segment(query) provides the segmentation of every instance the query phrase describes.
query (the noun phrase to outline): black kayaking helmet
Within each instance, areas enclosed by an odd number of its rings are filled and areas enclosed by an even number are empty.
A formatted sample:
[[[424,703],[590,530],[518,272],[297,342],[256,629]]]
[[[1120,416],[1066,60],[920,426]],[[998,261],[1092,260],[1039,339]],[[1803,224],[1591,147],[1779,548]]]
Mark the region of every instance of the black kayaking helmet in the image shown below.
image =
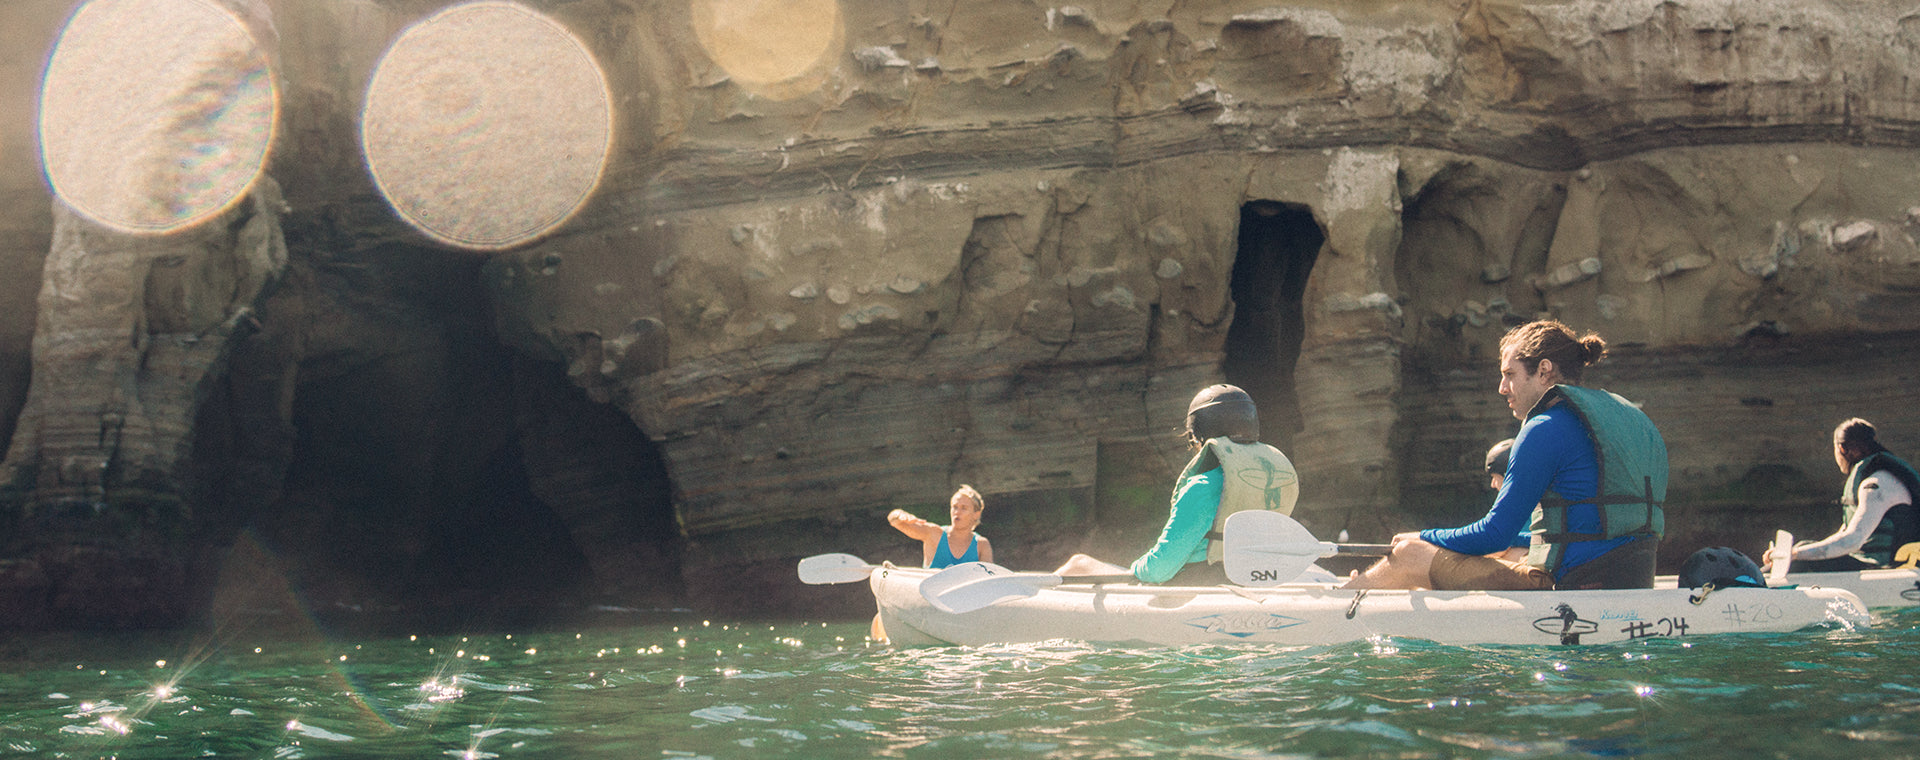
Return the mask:
[[[1726,547],[1713,547],[1696,551],[1685,560],[1678,575],[1678,585],[1687,588],[1698,588],[1710,583],[1719,588],[1741,586],[1765,588],[1764,574],[1759,566],[1751,559],[1739,551]]]
[[[1510,438],[1496,443],[1490,448],[1485,457],[1485,469],[1490,474],[1505,475],[1510,461],[1510,453],[1515,440]]]
[[[1216,384],[1203,389],[1196,394],[1190,403],[1186,418],[1186,432],[1196,441],[1202,442],[1226,435],[1239,444],[1259,441],[1259,426],[1257,410],[1251,397],[1242,389],[1229,384]]]

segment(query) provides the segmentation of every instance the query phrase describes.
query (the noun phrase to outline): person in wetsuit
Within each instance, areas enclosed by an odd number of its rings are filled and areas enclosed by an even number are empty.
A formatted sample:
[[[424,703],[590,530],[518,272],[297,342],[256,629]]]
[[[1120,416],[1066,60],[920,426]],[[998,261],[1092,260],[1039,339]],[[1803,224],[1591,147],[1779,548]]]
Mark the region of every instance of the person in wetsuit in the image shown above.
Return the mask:
[[[1506,472],[1510,464],[1510,452],[1515,439],[1509,438],[1495,443],[1485,455],[1485,470],[1489,477],[1489,488],[1496,493],[1504,486]],[[1515,534],[1515,538],[1506,549],[1491,556],[1495,556],[1517,561],[1524,560],[1531,544],[1531,533],[1523,529]]]
[[[1834,459],[1840,470],[1848,476],[1842,491],[1843,523],[1837,532],[1821,540],[1795,545],[1791,569],[1798,571],[1845,571],[1891,566],[1899,547],[1920,540],[1920,510],[1916,510],[1913,494],[1920,491],[1920,473],[1877,441],[1876,428],[1866,420],[1853,417],[1837,426],[1833,435]]]
[[[1605,356],[1606,342],[1593,333],[1580,337],[1558,321],[1542,320],[1515,327],[1502,339],[1499,390],[1521,425],[1501,489],[1487,515],[1471,525],[1396,535],[1390,555],[1350,580],[1345,587],[1516,590],[1558,588],[1651,588],[1658,541],[1664,529],[1663,502],[1669,469],[1664,441],[1650,419],[1631,403],[1613,393],[1577,386],[1587,366]],[[1485,556],[1503,551],[1525,525],[1532,536],[1527,559],[1518,561]]]

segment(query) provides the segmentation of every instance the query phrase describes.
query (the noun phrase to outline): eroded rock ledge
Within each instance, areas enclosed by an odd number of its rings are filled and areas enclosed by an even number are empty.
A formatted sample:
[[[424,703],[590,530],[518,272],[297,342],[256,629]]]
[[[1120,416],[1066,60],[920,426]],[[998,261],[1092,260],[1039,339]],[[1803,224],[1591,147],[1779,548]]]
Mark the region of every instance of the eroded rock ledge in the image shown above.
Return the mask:
[[[538,241],[490,255],[447,249],[406,228],[375,197],[353,151],[358,92],[386,40],[443,2],[272,2],[285,130],[270,171],[287,201],[253,200],[208,243],[124,244],[24,211],[8,217],[11,260],[40,268],[38,309],[15,309],[4,351],[36,344],[6,465],[14,475],[0,583],[17,625],[138,624],[186,619],[200,608],[231,545],[330,603],[422,603],[395,589],[408,583],[517,604],[678,604],[768,614],[859,608],[863,589],[797,589],[792,561],[827,550],[912,562],[917,555],[879,520],[894,505],[934,511],[962,481],[988,493],[987,532],[1009,565],[1046,566],[1075,549],[1121,558],[1150,540],[1183,455],[1173,434],[1193,389],[1225,378],[1255,390],[1273,439],[1303,471],[1302,519],[1318,532],[1368,540],[1477,511],[1479,451],[1514,428],[1494,390],[1493,349],[1506,326],[1544,314],[1603,333],[1618,349],[1595,383],[1642,401],[1667,435],[1676,474],[1671,564],[1699,545],[1758,546],[1776,525],[1818,534],[1833,520],[1826,431],[1847,415],[1872,418],[1897,451],[1920,445],[1910,357],[1920,334],[1918,16],[1894,3],[1678,2],[1182,3],[1161,17],[1128,5],[822,3],[839,17],[828,53],[782,80],[753,80],[725,66],[761,29],[748,20],[730,44],[700,36],[699,4],[588,0],[528,4],[572,29],[605,67],[621,131],[601,185],[578,217]],[[108,593],[79,555],[103,557],[150,602]],[[58,21],[25,5],[9,11],[45,30]],[[9,192],[33,195],[11,166]]]

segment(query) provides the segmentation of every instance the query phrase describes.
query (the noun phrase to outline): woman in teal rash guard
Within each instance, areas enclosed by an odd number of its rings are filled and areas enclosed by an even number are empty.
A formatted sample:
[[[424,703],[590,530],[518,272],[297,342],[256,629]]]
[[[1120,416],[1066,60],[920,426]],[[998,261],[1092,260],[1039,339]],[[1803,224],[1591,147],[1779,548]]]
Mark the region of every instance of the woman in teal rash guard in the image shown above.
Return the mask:
[[[1061,576],[1130,573],[1140,581],[1181,585],[1213,585],[1227,582],[1222,561],[1221,530],[1228,515],[1248,509],[1265,509],[1290,514],[1298,497],[1298,480],[1293,465],[1281,451],[1260,441],[1257,411],[1251,397],[1238,387],[1222,384],[1202,389],[1189,404],[1185,434],[1195,453],[1174,488],[1168,520],[1157,542],[1126,569],[1080,554],[1074,555],[1055,572]]]

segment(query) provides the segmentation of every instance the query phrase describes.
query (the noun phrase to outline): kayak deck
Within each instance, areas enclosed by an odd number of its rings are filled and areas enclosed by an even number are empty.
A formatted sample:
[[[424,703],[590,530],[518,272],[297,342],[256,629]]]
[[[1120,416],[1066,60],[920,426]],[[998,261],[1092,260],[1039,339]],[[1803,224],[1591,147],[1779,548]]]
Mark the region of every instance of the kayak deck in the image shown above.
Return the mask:
[[[1332,584],[1294,584],[1266,589],[1230,586],[1178,587],[1131,584],[1063,584],[966,613],[942,613],[921,596],[919,585],[935,571],[883,565],[869,576],[885,635],[896,645],[1021,643],[1054,639],[1161,645],[1244,642],[1290,645],[1318,645],[1388,636],[1425,639],[1448,644],[1590,644],[1719,633],[1792,631],[1815,625],[1866,626],[1867,607],[1853,592],[1831,587],[1787,589],[1730,588],[1707,592],[1679,588],[1606,591],[1472,591],[1340,590]]]
[[[1857,595],[1866,606],[1873,609],[1894,608],[1909,608],[1920,606],[1920,568],[1887,568],[1844,572],[1827,572],[1789,573],[1785,581],[1788,585],[1845,589]],[[1658,576],[1655,580],[1655,588],[1677,588],[1677,576]]]

